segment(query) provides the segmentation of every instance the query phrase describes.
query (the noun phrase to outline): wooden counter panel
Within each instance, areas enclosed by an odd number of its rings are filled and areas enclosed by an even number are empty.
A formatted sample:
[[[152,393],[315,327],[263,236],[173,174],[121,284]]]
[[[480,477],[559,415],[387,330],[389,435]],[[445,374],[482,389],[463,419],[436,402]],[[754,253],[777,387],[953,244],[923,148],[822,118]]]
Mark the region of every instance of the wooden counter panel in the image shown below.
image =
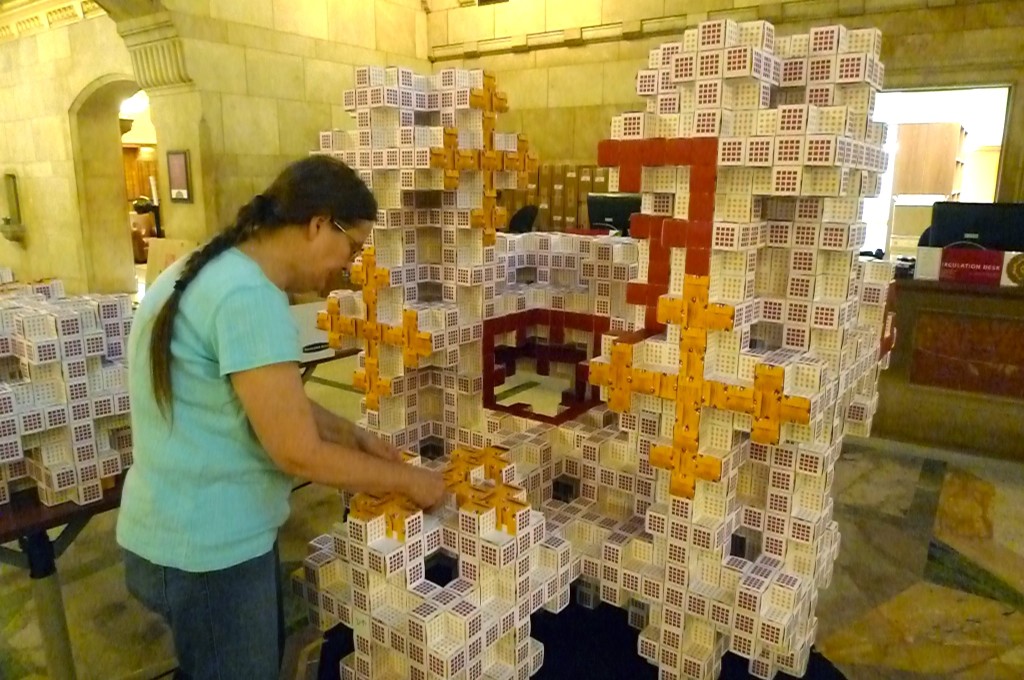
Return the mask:
[[[1024,400],[1024,321],[935,311],[922,311],[918,316],[914,329],[909,382],[916,384]]]
[[[977,296],[995,299],[1004,298],[1019,299],[1024,300],[1024,286],[989,286],[957,282],[911,279],[900,279],[895,282],[896,292],[903,291],[914,293],[938,293]]]

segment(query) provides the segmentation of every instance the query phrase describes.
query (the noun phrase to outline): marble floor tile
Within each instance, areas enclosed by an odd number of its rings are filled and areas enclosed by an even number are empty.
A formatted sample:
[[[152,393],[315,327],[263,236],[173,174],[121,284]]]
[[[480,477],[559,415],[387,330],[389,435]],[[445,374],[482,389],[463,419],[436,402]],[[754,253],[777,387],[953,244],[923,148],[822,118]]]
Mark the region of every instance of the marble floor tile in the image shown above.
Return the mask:
[[[116,510],[94,518],[58,560],[58,575],[61,581],[71,641],[80,679],[118,678],[173,657],[170,639],[161,621],[130,596],[125,587],[120,552],[115,542]],[[29,579],[24,571],[5,566],[0,568],[0,676],[10,680],[46,676],[42,646]]]
[[[838,664],[848,664],[858,666],[876,666],[883,665],[890,648],[901,635],[899,629],[876,609],[872,609],[858,618],[854,624],[846,627],[819,641],[817,648],[825,657]]]
[[[1024,637],[1024,614],[1005,604],[921,581],[821,642],[819,650],[833,662],[859,667],[879,666],[918,673],[926,677],[948,677],[955,674],[971,672],[985,664],[992,664],[995,671],[1016,665],[1016,656],[1010,654],[1019,648]]]
[[[957,680],[1020,680],[1024,675],[1024,663],[1009,663],[996,659],[986,661],[982,663],[957,672],[953,677]]]
[[[1002,470],[996,473],[979,464],[949,468],[945,477],[935,518],[934,534],[937,539],[1015,590],[1024,596],[1024,515],[1019,511],[1024,504],[1024,475]]]
[[[926,581],[1002,602],[1024,611],[1024,594],[994,573],[947,544],[934,537],[929,546],[929,557],[923,575]]]
[[[173,648],[169,633],[161,619],[149,612],[128,594],[124,584],[123,568],[115,540],[116,510],[93,519],[57,562],[78,674],[82,680],[107,680],[124,677],[144,669],[173,663]],[[28,577],[24,571],[0,566],[0,677],[4,680],[26,680],[45,677],[45,663]],[[340,497],[336,491],[315,484],[298,490],[291,497],[292,514],[279,534],[279,548],[284,579],[307,555],[307,543],[340,519]],[[306,609],[284,588],[286,628],[292,633],[305,625]]]
[[[839,556],[833,569],[833,581],[830,587],[820,592],[817,614],[819,621],[819,639],[824,639],[848,625],[858,617],[889,600],[919,581],[927,556],[927,540],[909,536],[902,532],[897,524],[889,520],[845,516],[841,510],[836,510],[836,516],[842,538]]]
[[[869,453],[850,452],[842,454],[843,465],[837,466],[833,488],[834,495],[841,504],[870,508],[872,512],[882,513],[901,518],[910,509],[921,471],[922,460],[898,458],[881,459]]]

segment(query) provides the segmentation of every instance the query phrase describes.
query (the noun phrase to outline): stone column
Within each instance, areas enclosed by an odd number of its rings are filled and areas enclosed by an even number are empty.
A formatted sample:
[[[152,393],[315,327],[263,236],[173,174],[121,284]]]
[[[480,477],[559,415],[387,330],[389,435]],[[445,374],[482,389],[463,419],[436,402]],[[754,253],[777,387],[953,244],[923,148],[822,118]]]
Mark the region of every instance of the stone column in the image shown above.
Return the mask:
[[[119,22],[118,30],[129,50],[137,82],[149,94],[152,120],[157,134],[159,161],[159,192],[163,225],[166,237],[204,241],[219,229],[216,208],[216,192],[212,181],[216,155],[211,147],[209,115],[220,113],[205,110],[203,96],[189,75],[181,39],[169,13],[161,12]],[[188,151],[191,202],[179,202],[172,200],[168,184],[167,155],[168,151]]]

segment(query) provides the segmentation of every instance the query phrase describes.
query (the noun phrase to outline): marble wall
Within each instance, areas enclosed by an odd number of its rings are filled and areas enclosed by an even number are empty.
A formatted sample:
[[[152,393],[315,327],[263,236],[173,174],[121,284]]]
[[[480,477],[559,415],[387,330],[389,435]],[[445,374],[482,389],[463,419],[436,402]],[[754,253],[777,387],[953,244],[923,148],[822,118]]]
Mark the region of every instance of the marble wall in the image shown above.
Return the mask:
[[[231,221],[239,206],[268,185],[286,163],[306,155],[317,143],[317,132],[326,127],[352,127],[352,119],[342,108],[342,91],[354,85],[354,67],[361,64],[399,65],[429,72],[426,15],[418,0],[249,0],[241,3],[230,0],[164,0],[174,25],[182,40],[187,71],[194,85],[190,90],[151,91],[152,116],[162,148],[193,148],[192,172],[196,203],[168,205],[168,235],[202,240]]]
[[[89,240],[80,217],[82,192],[72,150],[72,109],[84,103],[83,94],[102,81],[131,81],[133,77],[128,52],[109,18],[100,16],[0,44],[0,172],[14,172],[18,178],[23,221],[28,226],[24,246],[0,239],[0,263],[12,267],[21,278],[57,276],[64,279],[69,292],[84,292],[90,283],[85,244]],[[113,242],[105,242],[102,235],[95,236],[96,271],[116,271],[122,245],[128,247],[130,268],[130,245],[126,215],[122,231],[111,235]],[[116,114],[110,123],[117,127]]]
[[[229,222],[241,204],[268,185],[285,164],[315,148],[319,129],[353,125],[341,106],[343,90],[353,85],[356,64],[402,65],[428,72],[427,20],[419,0],[164,0],[159,24],[181,41],[186,79],[169,87],[147,88],[159,152],[164,225],[168,236],[202,241]],[[138,11],[152,12],[160,6],[109,0],[102,4],[112,13],[0,43],[0,171],[18,174],[24,222],[30,226],[24,247],[0,239],[0,261],[26,278],[60,276],[73,292],[135,288],[121,259],[130,247],[126,221],[111,212],[114,201],[101,198],[123,194],[103,167],[92,120],[80,121],[77,113],[92,92],[113,81],[130,83],[138,77],[117,22],[139,20]],[[166,150],[189,150],[193,200],[190,204],[168,201]]]
[[[189,83],[151,91],[151,112],[161,150],[184,149],[191,151],[194,203],[164,203],[168,235],[202,240],[231,220],[239,205],[265,186],[284,164],[303,155],[315,144],[315,132],[325,126],[345,127],[353,124],[341,106],[342,91],[352,84],[356,64],[404,65],[421,70],[455,65],[493,69],[510,96],[512,111],[501,120],[505,129],[525,131],[546,161],[593,162],[597,140],[605,136],[611,114],[640,104],[633,92],[633,75],[650,50],[686,25],[720,16],[769,19],[785,32],[805,31],[810,25],[838,19],[850,27],[877,25],[884,31],[888,86],[908,88],[1000,83],[1014,85],[998,195],[1001,199],[1024,198],[1024,42],[1017,38],[1024,24],[1022,0],[786,0],[513,0],[493,6],[460,8],[458,0],[428,0],[426,13],[420,0],[163,0],[175,32],[180,37]],[[85,248],[90,238],[80,218],[84,180],[77,177],[72,144],[72,106],[87,87],[105,78],[134,79],[131,60],[113,18],[98,16],[0,44],[0,170],[18,173],[28,237],[24,247],[0,239],[0,261],[31,277],[61,276],[75,292],[89,287],[89,272],[108,270],[119,249]]]
[[[486,7],[460,7],[459,0],[428,0],[427,32],[435,69],[456,65],[493,69],[509,94],[511,113],[503,118],[507,125],[521,126],[545,161],[595,162],[596,142],[606,134],[610,114],[640,104],[632,89],[635,71],[645,62],[647,50],[679,34],[682,27],[715,17],[771,20],[781,34],[804,32],[811,26],[838,21],[852,28],[877,25],[885,35],[882,59],[887,66],[886,85],[889,89],[1001,84],[1014,85],[999,193],[1000,200],[1024,199],[1024,42],[1019,37],[1024,25],[1024,2],[1017,0],[644,0],[517,0]]]

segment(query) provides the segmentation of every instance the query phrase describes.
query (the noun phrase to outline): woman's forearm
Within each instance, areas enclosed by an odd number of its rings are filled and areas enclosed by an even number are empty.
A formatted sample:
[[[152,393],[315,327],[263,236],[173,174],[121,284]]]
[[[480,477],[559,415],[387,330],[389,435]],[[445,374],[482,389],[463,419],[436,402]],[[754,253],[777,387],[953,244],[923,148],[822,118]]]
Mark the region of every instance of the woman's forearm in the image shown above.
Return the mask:
[[[385,460],[359,450],[324,441],[321,446],[305,453],[298,461],[297,474],[305,479],[318,483],[355,492],[363,492],[377,495],[389,492],[409,493],[414,483],[414,476],[422,471],[418,468],[395,461]]]
[[[395,447],[367,431],[360,428],[352,422],[337,415],[316,403],[310,400],[319,435],[322,440],[339,444],[347,448],[357,449],[372,456],[393,460],[401,460],[401,455]]]
[[[359,448],[355,433],[355,426],[351,422],[340,417],[314,401],[310,400],[319,435],[324,441],[331,442],[350,448]]]

